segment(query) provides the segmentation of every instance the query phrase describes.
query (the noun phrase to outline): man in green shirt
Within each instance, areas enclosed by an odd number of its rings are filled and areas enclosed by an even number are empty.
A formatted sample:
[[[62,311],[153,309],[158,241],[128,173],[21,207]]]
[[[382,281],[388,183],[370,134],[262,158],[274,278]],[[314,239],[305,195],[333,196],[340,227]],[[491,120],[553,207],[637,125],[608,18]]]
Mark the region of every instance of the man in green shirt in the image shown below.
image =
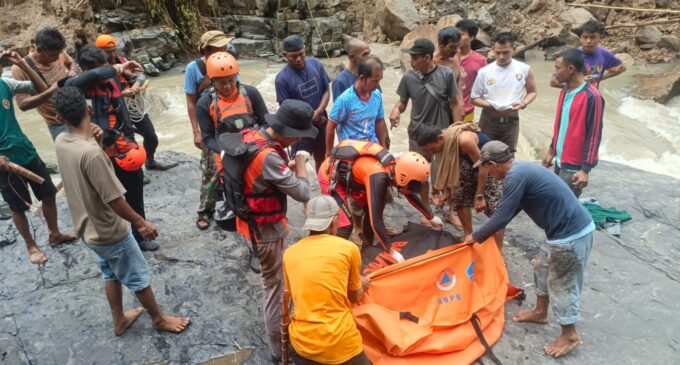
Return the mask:
[[[30,231],[28,219],[25,212],[30,209],[32,201],[28,189],[29,184],[37,199],[42,201],[42,210],[48,226],[48,244],[53,247],[67,241],[72,241],[77,237],[72,233],[61,233],[57,223],[57,213],[55,197],[56,189],[43,162],[38,155],[33,145],[21,129],[15,116],[12,98],[16,93],[27,94],[38,94],[35,98],[38,103],[48,100],[56,88],[56,83],[49,88],[45,83],[20,55],[14,52],[4,51],[0,54],[0,59],[6,59],[27,73],[31,81],[19,81],[3,77],[0,82],[0,100],[2,104],[0,108],[0,192],[12,211],[12,218],[16,227],[26,244],[30,261],[35,264],[41,264],[47,262],[47,258],[39,248]],[[30,181],[26,182],[23,178],[7,169],[10,161],[42,177],[46,180],[41,184]]]

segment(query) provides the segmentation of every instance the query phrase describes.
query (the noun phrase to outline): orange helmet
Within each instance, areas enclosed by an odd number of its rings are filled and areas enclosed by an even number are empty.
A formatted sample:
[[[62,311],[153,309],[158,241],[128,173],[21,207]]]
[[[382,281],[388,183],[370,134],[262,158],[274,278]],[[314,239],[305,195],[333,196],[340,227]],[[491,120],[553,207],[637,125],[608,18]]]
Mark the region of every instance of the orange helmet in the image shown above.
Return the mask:
[[[207,75],[210,79],[216,78],[227,77],[239,73],[239,66],[235,58],[230,54],[226,52],[218,52],[213,54],[208,58],[206,63]]]
[[[99,48],[104,49],[115,48],[117,45],[115,38],[108,34],[103,34],[99,36],[98,36],[95,43],[96,47]]]
[[[115,158],[117,165],[122,169],[129,172],[133,172],[139,170],[146,161],[146,152],[143,146],[137,145],[125,153]]]
[[[412,181],[416,181],[422,183],[427,182],[430,176],[430,163],[420,154],[413,152],[409,152],[401,155],[396,161],[394,170],[395,174],[395,180],[398,187],[404,187]]]

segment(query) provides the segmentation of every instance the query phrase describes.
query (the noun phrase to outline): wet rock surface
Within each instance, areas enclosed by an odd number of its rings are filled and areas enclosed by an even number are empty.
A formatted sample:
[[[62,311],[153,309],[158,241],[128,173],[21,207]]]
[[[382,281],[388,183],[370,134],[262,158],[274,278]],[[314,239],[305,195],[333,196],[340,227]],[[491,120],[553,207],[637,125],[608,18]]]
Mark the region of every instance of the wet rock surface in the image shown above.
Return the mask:
[[[650,74],[641,74],[636,76],[638,82],[632,87],[632,95],[640,99],[653,100],[660,103],[665,103],[675,96],[680,95],[680,67],[676,67],[675,69],[669,72]]]
[[[147,216],[159,229],[160,251],[145,254],[151,271],[152,285],[160,306],[167,312],[191,316],[192,324],[183,334],[155,332],[146,313],[121,337],[114,337],[109,309],[93,253],[80,241],[53,249],[46,246],[46,228],[39,213],[29,213],[29,218],[36,230],[38,241],[50,260],[44,268],[28,263],[23,242],[9,220],[0,222],[0,232],[8,244],[0,249],[0,364],[194,364],[225,356],[225,363],[238,364],[253,349],[245,364],[271,364],[262,324],[259,276],[250,271],[246,260],[247,250],[236,234],[221,231],[214,226],[203,232],[195,228],[195,209],[198,202],[198,159],[180,154],[162,151],[157,158],[165,162],[180,162],[179,167],[165,172],[148,171],[152,183],[145,187]],[[518,307],[514,302],[506,305],[506,330],[493,352],[506,364],[607,364],[674,363],[680,350],[680,337],[676,321],[680,308],[680,227],[680,186],[678,180],[604,162],[591,172],[591,184],[583,195],[595,197],[604,205],[627,210],[634,218],[622,228],[622,236],[617,238],[598,232],[587,269],[579,330],[584,344],[571,355],[557,362],[542,355],[542,346],[559,334],[559,327],[552,319],[549,325],[514,324],[509,318]],[[544,236],[522,212],[507,228],[505,254],[512,283],[527,290],[528,298],[521,309],[534,304],[533,281],[530,260]],[[419,219],[417,212],[400,198],[386,213],[387,220],[397,227]],[[292,201],[289,206],[290,243],[301,238],[302,205]],[[58,200],[60,227],[72,227],[63,195]],[[124,303],[126,308],[140,305],[131,293],[125,290]],[[475,227],[482,223],[475,217]]]

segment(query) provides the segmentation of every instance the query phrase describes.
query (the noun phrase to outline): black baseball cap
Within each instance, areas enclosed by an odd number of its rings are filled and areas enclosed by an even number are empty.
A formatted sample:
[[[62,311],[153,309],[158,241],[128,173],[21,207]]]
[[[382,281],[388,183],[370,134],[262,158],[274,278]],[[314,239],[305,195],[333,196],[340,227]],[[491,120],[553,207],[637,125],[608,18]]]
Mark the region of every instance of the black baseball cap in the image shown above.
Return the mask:
[[[494,140],[486,143],[481,149],[480,154],[480,158],[473,166],[473,168],[476,168],[482,164],[482,163],[491,161],[499,163],[506,162],[510,160],[514,157],[514,151],[512,151],[509,146],[500,141]]]
[[[435,51],[435,46],[433,42],[426,38],[420,38],[416,40],[411,48],[401,49],[402,52],[408,53],[414,55],[418,55],[433,54]]]
[[[283,52],[294,52],[299,51],[305,48],[304,42],[303,38],[298,35],[290,35],[283,40],[282,47]]]

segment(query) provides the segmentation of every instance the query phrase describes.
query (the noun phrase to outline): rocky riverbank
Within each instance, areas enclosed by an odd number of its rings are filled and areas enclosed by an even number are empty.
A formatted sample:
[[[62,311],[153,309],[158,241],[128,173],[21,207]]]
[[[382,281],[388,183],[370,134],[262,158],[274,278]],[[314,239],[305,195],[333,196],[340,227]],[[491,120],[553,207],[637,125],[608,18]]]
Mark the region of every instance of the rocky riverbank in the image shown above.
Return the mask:
[[[154,331],[146,314],[119,339],[113,335],[109,310],[93,255],[81,241],[55,248],[43,247],[50,260],[45,267],[39,269],[27,261],[23,242],[9,220],[0,222],[0,283],[0,364],[198,364],[214,359],[211,364],[269,364],[261,317],[259,277],[250,271],[245,260],[247,252],[238,236],[214,228],[199,232],[194,226],[194,207],[198,199],[198,161],[194,157],[164,151],[159,158],[180,163],[179,167],[166,172],[148,172],[153,182],[145,188],[147,217],[159,227],[161,250],[144,254],[151,268],[152,285],[161,306],[167,311],[191,316],[192,324],[185,333],[177,335]],[[627,210],[634,219],[623,226],[621,238],[598,232],[587,270],[582,307],[583,323],[578,327],[584,344],[559,364],[605,364],[674,363],[680,350],[680,335],[675,327],[680,308],[680,193],[678,180],[603,161],[592,173],[592,184],[583,194],[595,197],[604,205]],[[507,364],[555,364],[542,354],[542,346],[560,330],[553,321],[547,326],[516,324],[507,320],[504,335],[493,351]],[[534,303],[530,259],[543,236],[523,213],[509,225],[506,237],[506,261],[512,282],[528,291],[526,307]],[[400,225],[417,218],[416,211],[400,200],[385,213],[391,222]],[[294,242],[301,236],[302,206],[292,202],[288,215],[293,229],[289,239]],[[46,229],[38,213],[29,215],[40,243],[45,241]],[[64,198],[58,197],[61,227],[71,227]],[[132,294],[125,292],[125,306],[138,305]],[[518,308],[516,302],[506,305],[506,319]]]

